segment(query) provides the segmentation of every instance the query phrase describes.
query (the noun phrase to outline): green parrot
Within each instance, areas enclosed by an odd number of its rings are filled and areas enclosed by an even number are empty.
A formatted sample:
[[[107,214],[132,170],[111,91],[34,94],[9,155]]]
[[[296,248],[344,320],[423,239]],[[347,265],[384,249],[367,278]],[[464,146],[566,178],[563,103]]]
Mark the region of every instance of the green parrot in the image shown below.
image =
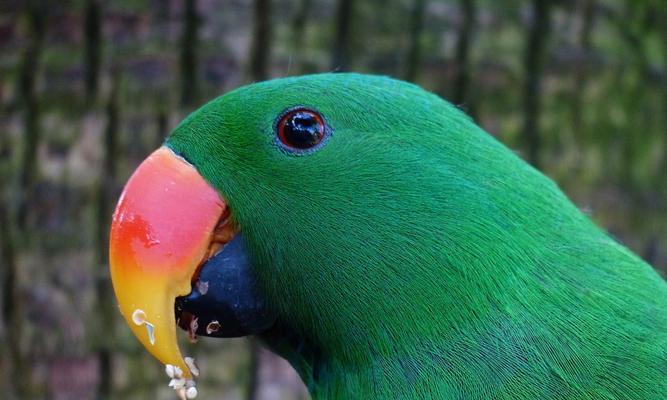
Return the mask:
[[[137,338],[163,363],[181,368],[189,389],[197,372],[191,361],[182,357],[176,341],[177,325],[195,334],[222,337],[253,335],[295,367],[314,399],[604,399],[667,400],[667,284],[654,269],[599,228],[562,193],[558,186],[476,125],[461,109],[412,84],[384,77],[343,73],[277,79],[242,87],[213,100],[186,118],[131,177],[115,211],[111,234],[111,274],[120,309]]]

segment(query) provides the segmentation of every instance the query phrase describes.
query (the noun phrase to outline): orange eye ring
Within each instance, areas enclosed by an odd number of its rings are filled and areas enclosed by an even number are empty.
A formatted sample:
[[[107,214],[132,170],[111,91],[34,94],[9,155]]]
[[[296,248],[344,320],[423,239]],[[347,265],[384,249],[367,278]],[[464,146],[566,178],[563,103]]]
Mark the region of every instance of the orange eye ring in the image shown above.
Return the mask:
[[[302,107],[298,107],[289,110],[282,114],[276,126],[278,140],[283,148],[292,152],[303,152],[313,149],[322,143],[327,136],[327,127],[323,117],[318,112]]]

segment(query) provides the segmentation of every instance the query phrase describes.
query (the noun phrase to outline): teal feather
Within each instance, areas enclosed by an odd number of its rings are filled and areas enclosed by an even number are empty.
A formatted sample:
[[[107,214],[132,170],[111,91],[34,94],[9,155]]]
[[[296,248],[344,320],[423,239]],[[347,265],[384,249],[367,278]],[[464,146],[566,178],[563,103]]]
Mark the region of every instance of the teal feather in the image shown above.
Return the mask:
[[[664,280],[648,265],[600,229],[565,196],[554,183],[486,133],[456,107],[414,85],[386,78],[354,74],[326,74],[274,80],[243,87],[211,101],[181,123],[166,144],[187,158],[224,197],[247,238],[263,291],[280,314],[277,325],[261,337],[269,346],[292,363],[316,399],[332,399],[608,399],[667,400],[667,286]],[[298,156],[281,150],[275,141],[274,123],[283,111],[296,105],[319,110],[333,131],[329,141],[315,152]]]

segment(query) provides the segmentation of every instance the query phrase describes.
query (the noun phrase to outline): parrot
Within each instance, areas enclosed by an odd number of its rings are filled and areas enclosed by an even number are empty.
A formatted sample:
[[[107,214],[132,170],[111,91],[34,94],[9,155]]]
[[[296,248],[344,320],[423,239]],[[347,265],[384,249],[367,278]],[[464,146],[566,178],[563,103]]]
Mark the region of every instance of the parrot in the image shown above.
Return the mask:
[[[557,184],[481,128],[458,107],[416,85],[388,77],[353,73],[323,73],[262,81],[237,88],[205,104],[182,121],[155,152],[142,162],[127,182],[112,218],[110,237],[110,274],[120,311],[135,336],[152,355],[191,383],[199,372],[178,347],[177,327],[196,335],[222,338],[252,336],[294,366],[313,399],[484,399],[667,400],[667,282],[658,272],[600,227],[559,189]]]

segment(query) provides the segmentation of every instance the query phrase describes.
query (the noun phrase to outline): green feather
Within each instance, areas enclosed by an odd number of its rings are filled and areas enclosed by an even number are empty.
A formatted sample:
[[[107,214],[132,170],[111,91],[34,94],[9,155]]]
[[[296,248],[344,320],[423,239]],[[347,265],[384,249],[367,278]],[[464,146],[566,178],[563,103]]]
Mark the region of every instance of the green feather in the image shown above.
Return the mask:
[[[240,88],[208,103],[181,123],[166,144],[192,162],[227,201],[246,238],[262,287],[281,317],[273,329],[262,336],[266,343],[294,365],[315,398],[494,399],[667,399],[667,284],[649,265],[600,230],[553,183],[486,133],[456,107],[414,85],[387,78],[353,74],[324,74],[268,81]],[[276,145],[275,120],[285,109],[301,105],[320,111],[333,132],[324,146],[309,154],[293,155]]]

